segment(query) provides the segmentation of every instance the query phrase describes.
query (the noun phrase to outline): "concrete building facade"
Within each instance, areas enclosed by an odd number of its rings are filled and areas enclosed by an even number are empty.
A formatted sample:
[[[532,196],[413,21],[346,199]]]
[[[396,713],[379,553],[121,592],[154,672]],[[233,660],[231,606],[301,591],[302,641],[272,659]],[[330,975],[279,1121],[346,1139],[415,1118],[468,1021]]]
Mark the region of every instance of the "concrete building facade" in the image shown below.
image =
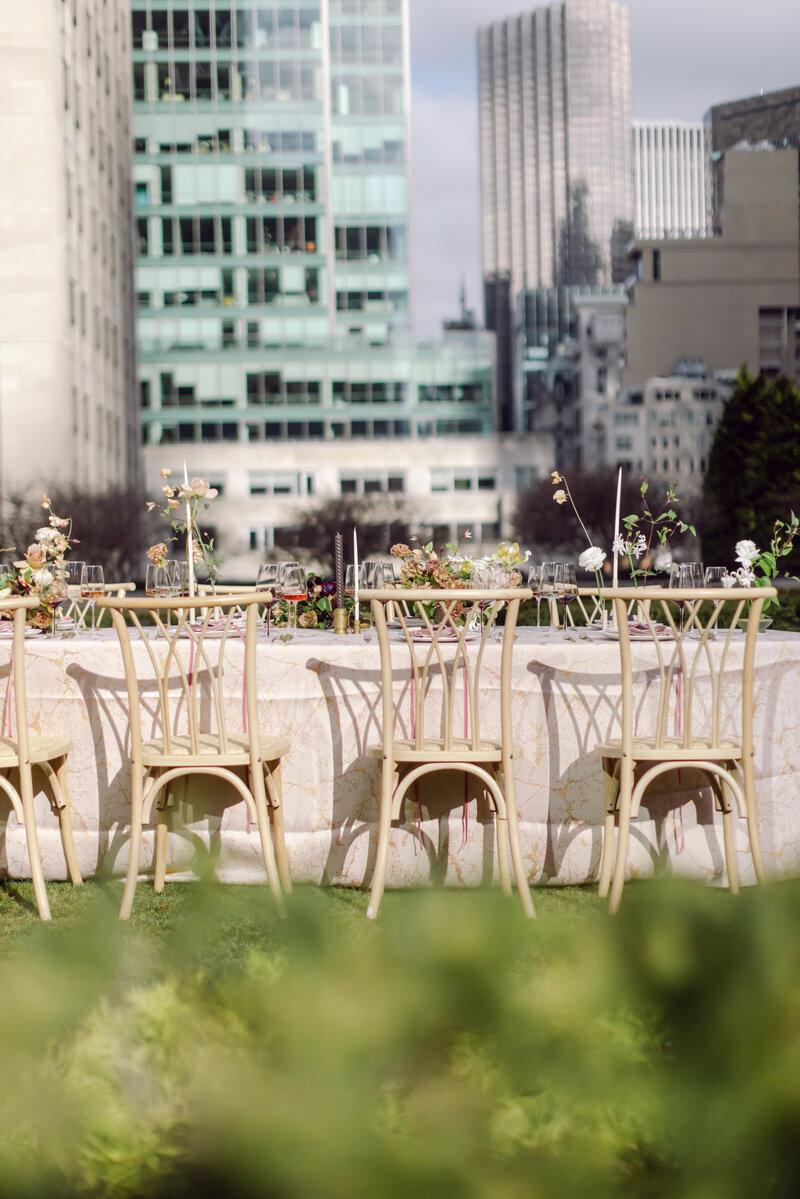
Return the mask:
[[[727,150],[723,160],[724,196],[717,234],[704,240],[637,239],[632,253],[637,279],[630,289],[627,313],[627,358],[622,377],[623,387],[641,386],[650,378],[670,376],[677,359],[702,358],[710,374],[746,365],[751,372],[781,369],[795,378],[795,314],[800,302],[800,249],[798,199],[798,151],[790,149],[754,149]]]
[[[707,171],[706,141],[703,122],[651,121],[633,121],[634,223],[637,237],[655,238],[704,235],[707,224],[706,177]]]
[[[4,494],[35,482],[36,486],[75,485],[95,491],[137,480],[139,444],[136,404],[133,305],[130,52],[130,15],[127,0],[66,0],[0,4],[0,428],[0,489]]]

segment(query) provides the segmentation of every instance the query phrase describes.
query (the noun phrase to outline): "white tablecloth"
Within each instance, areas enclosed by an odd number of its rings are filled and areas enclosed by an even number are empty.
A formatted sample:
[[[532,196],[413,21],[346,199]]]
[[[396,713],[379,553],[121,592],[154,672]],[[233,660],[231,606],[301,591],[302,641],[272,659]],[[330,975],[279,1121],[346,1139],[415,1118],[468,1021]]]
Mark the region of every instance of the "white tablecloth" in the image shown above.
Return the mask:
[[[366,760],[364,746],[378,737],[379,661],[376,641],[302,631],[288,645],[259,643],[257,666],[262,729],[268,734],[290,733],[293,745],[283,775],[286,828],[293,876],[296,880],[360,885],[370,881],[378,817],[378,763]],[[618,728],[618,648],[611,643],[538,638],[532,629],[518,630],[513,673],[513,736],[524,748],[516,773],[522,847],[531,882],[573,884],[594,879],[599,862],[603,785],[594,744]],[[35,638],[27,643],[30,724],[35,731],[65,733],[72,739],[69,779],[78,856],[83,874],[120,873],[127,864],[129,773],[126,761],[127,703],[119,648],[114,634],[102,632],[95,637]],[[769,633],[759,636],[755,690],[756,768],[762,842],[768,869],[777,874],[797,873],[800,863],[800,634]],[[450,775],[428,782],[418,805],[407,805],[408,825],[393,832],[388,881],[391,886],[411,885],[434,878],[458,885],[474,885],[495,871],[488,814],[472,802],[464,809],[465,783]],[[721,830],[709,793],[692,790],[697,778],[685,771],[664,785],[674,789],[652,795],[632,836],[631,867],[634,874],[650,871],[657,860],[668,860],[677,872],[699,877],[722,876]],[[228,881],[263,882],[256,830],[248,830],[244,806],[216,784],[199,790],[192,784],[170,837],[170,871],[186,871],[198,844],[210,845],[217,858],[217,874]],[[0,871],[17,878],[29,875],[23,831],[0,800]],[[46,878],[65,877],[56,820],[43,793],[36,800]],[[743,879],[753,879],[745,827],[736,831]],[[232,709],[241,710],[241,671],[228,674]],[[499,671],[499,646],[489,646],[489,679]],[[0,644],[0,678],[7,677],[9,646]],[[142,672],[147,673],[145,646],[138,645]],[[148,838],[142,861],[147,866],[152,845]]]

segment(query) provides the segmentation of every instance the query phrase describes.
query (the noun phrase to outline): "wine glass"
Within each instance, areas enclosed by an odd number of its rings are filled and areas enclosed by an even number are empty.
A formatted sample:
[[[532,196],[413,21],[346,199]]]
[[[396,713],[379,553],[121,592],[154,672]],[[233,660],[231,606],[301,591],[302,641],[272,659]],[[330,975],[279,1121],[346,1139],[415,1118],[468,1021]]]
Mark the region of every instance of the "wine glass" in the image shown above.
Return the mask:
[[[255,588],[256,592],[263,591],[271,593],[271,598],[264,601],[264,606],[266,610],[266,617],[267,639],[270,640],[270,616],[272,607],[282,596],[279,583],[280,563],[266,563],[259,566]]]
[[[703,588],[703,571],[702,564],[694,562],[674,564],[669,581],[669,587],[682,590]],[[680,624],[681,634],[683,633],[685,600],[677,600],[680,616]]]
[[[556,600],[560,599],[564,606],[563,633],[564,639],[572,641],[573,639],[569,622],[567,618],[567,605],[578,598],[578,591],[575,566],[567,563],[556,563],[553,583]]]
[[[171,560],[167,562],[171,589],[170,593],[175,596],[181,596],[186,594],[186,587],[187,565],[184,560]]]
[[[537,614],[536,625],[537,631],[540,630],[540,609],[542,596],[540,591],[542,577],[543,565],[534,565],[529,568],[527,582],[529,587],[533,593],[533,597],[536,601],[536,608]]]
[[[80,590],[82,599],[88,600],[92,615],[91,630],[92,637],[96,634],[96,600],[104,595],[104,575],[102,566],[91,564],[84,564],[81,576]]]
[[[725,568],[720,566],[714,566],[705,568],[704,577],[704,588],[723,588],[723,577],[726,573]]]
[[[64,574],[55,573],[50,582],[42,589],[42,600],[51,608],[51,637],[55,637],[58,608],[68,599],[68,588]]]
[[[554,562],[543,562],[540,572],[539,593],[537,600],[546,599],[549,605],[550,622],[542,635],[550,636],[553,624],[553,602],[555,598],[555,571],[558,564]]]
[[[288,628],[297,630],[297,603],[307,598],[307,587],[305,571],[303,567],[296,563],[288,563],[283,568],[280,578],[280,583],[283,598],[289,603],[290,608]]]

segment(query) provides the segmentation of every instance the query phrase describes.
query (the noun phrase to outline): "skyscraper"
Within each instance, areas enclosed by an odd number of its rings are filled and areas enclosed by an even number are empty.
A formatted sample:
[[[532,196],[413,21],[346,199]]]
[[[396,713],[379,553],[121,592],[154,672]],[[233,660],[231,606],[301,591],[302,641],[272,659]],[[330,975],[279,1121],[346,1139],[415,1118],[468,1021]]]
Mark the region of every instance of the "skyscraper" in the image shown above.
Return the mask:
[[[633,125],[633,157],[636,236],[653,238],[704,235],[707,225],[706,188],[706,148],[703,123],[699,122],[669,122],[635,121]]]
[[[194,473],[208,473],[232,503],[218,506],[228,570],[250,573],[256,555],[280,545],[299,508],[333,494],[437,495],[433,517],[456,533],[463,522],[477,536],[495,534],[505,476],[514,477],[514,455],[487,443],[493,434],[491,338],[479,331],[453,333],[459,351],[419,353],[410,339],[411,279],[409,248],[408,20],[406,0],[216,0],[213,8],[184,0],[133,0],[134,121],[139,255],[137,274],[141,395],[146,464],[152,481],[159,467],[187,459]]]
[[[632,232],[633,209],[629,13],[617,0],[563,0],[480,28],[478,37],[483,269],[487,325],[498,334],[498,385],[504,427],[526,427],[524,385],[513,363],[524,355],[514,346],[515,326],[526,327],[524,293],[543,288],[605,286],[625,277],[625,246]]]
[[[0,5],[0,235],[2,239],[0,302],[0,488],[5,492],[34,482],[36,486],[77,485],[95,491],[131,482],[138,477],[138,418],[136,409],[131,218],[131,107],[129,61],[129,8],[127,2],[28,0]]]

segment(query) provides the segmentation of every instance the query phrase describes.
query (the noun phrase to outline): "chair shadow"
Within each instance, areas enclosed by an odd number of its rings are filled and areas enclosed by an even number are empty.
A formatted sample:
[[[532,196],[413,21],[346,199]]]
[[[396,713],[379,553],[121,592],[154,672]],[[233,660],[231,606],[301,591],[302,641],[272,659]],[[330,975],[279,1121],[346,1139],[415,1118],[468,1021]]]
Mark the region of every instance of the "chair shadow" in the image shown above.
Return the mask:
[[[368,836],[368,847],[362,887],[370,887],[374,872],[377,850],[377,827],[379,819],[380,761],[366,757],[367,745],[381,741],[381,669],[350,668],[312,657],[305,665],[317,675],[326,704],[332,749],[333,796],[330,843],[321,880],[323,885],[334,885],[342,876],[348,856],[360,837]],[[395,825],[416,838],[420,849],[427,856],[429,876],[433,883],[444,883],[451,860],[451,829],[449,817],[453,809],[453,800],[429,779],[427,788],[413,788],[404,801],[405,818]],[[471,776],[464,776],[464,812],[474,799],[477,803],[477,821],[483,826],[482,867],[483,881],[491,881],[494,868],[494,816],[479,780]],[[356,742],[356,756],[346,764],[344,758],[344,718],[349,720],[348,731]],[[397,703],[400,736],[411,735],[399,712],[411,684],[406,680]],[[438,821],[438,837],[435,841],[423,827],[423,811],[427,819]],[[352,700],[356,694],[359,701],[358,707],[367,711],[367,719],[359,724],[359,712]],[[441,774],[462,774],[459,770],[443,771],[431,777],[438,780]],[[466,842],[468,826],[464,823],[462,844]]]

